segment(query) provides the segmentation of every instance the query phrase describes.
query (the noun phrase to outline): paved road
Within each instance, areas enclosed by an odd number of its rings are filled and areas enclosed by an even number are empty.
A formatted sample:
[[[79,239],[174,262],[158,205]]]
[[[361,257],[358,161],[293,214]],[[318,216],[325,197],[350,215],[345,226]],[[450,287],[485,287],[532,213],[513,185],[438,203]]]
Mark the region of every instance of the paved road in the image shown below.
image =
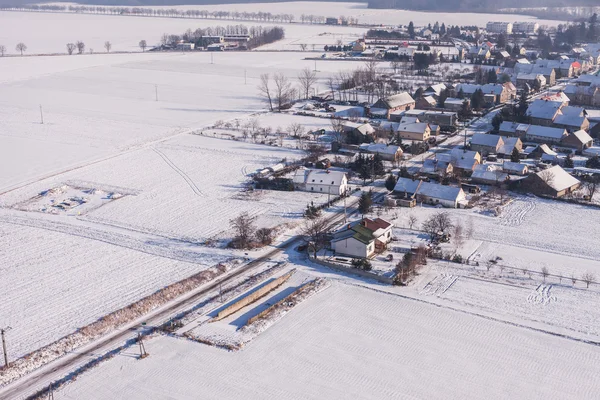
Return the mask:
[[[110,334],[60,358],[44,366],[0,389],[0,399],[20,399],[25,398],[47,387],[53,382],[61,379],[87,363],[121,346],[127,341],[134,338],[137,334],[136,327],[139,327],[142,320],[149,326],[160,326],[173,316],[196,305],[207,294],[218,289],[220,285],[230,282],[243,275],[263,265],[274,257],[297,244],[302,240],[302,236],[295,236],[258,258],[235,270],[231,273],[217,279],[198,290],[187,294],[147,315],[120,328]],[[344,221],[344,213],[341,211],[326,219],[330,229]],[[354,199],[348,205],[348,216],[356,214],[357,210],[358,199]],[[376,192],[374,196],[376,201],[384,196],[382,192]]]

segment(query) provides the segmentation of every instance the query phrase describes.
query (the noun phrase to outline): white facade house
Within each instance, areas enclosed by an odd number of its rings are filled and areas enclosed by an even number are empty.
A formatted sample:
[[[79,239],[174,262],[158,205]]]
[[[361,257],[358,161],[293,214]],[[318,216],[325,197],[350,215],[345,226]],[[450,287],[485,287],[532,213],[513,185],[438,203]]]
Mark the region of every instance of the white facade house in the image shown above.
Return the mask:
[[[333,238],[331,241],[331,245],[336,254],[345,255],[358,258],[370,258],[378,251],[383,251],[391,240],[393,224],[380,218],[374,219],[364,218],[361,220],[352,222],[346,225],[333,234]]]
[[[310,169],[302,168],[295,171],[293,178],[292,178],[295,190],[299,190],[334,195],[340,195],[346,193],[348,185],[348,180],[345,172],[320,169]]]

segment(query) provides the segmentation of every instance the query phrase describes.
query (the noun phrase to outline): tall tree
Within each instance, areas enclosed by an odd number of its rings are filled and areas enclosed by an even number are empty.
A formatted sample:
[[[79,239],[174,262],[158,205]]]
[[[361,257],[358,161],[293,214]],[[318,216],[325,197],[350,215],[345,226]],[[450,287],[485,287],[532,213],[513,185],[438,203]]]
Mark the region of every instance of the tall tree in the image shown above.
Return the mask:
[[[110,52],[111,48],[112,50],[112,45],[110,41],[106,41],[104,44],[104,48],[106,49],[106,52]]]
[[[274,74],[274,79],[273,77],[275,88],[274,95],[274,99],[277,104],[278,110],[282,110],[284,105],[288,103],[292,98],[293,91],[291,82],[283,73],[279,72]]]
[[[77,40],[76,45],[78,52],[78,54],[83,54],[85,50],[85,46],[84,42],[80,41],[78,41]]]
[[[267,73],[265,73],[260,75],[260,82],[258,88],[260,94],[267,103],[269,107],[270,111],[273,111],[273,97],[270,86],[270,75]]]
[[[6,52],[6,46],[2,45],[0,45],[0,56],[4,56]]]
[[[298,79],[300,83],[301,88],[306,99],[308,99],[313,88],[317,82],[316,72],[307,67],[302,70],[298,76]]]
[[[413,21],[410,21],[408,27],[408,33],[411,38],[414,38],[415,36],[415,29]]]
[[[72,55],[75,49],[76,49],[76,45],[72,43],[68,43],[66,46],[68,54],[71,55]]]
[[[146,48],[147,48],[147,44],[146,40],[141,40],[139,43],[139,47],[141,48],[144,53]]]
[[[394,190],[397,180],[396,176],[394,174],[390,174],[386,180],[385,182],[385,186],[388,191],[390,191]]]
[[[360,197],[358,207],[358,211],[362,214],[363,218],[366,214],[370,212],[372,208],[372,199],[370,193],[366,192],[363,192]]]
[[[16,50],[20,52],[20,53],[22,57],[23,53],[24,52],[27,50],[27,46],[23,43],[21,42],[16,45]]]

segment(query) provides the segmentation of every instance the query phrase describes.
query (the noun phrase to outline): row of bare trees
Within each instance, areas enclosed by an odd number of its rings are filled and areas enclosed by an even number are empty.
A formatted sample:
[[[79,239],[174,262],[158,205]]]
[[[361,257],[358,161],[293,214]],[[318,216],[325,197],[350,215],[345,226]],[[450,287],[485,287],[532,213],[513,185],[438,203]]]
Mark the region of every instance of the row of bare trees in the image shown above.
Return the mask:
[[[68,54],[71,55],[73,54],[76,49],[78,53],[79,54],[83,54],[85,50],[85,46],[84,42],[80,41],[75,42],[77,43],[68,43],[66,46]]]
[[[292,14],[284,13],[275,14],[270,12],[264,12],[260,11],[256,12],[220,11],[196,10],[160,9],[137,7],[124,7],[110,6],[112,7],[77,5],[65,6],[54,4],[32,4],[30,5],[7,6],[3,9],[34,11],[69,12],[79,13],[98,14],[144,16],[166,17],[177,18],[189,18],[247,20],[252,20],[270,22],[292,23],[296,17]],[[325,22],[324,16],[322,21]]]
[[[21,42],[17,44],[15,48],[16,51],[20,52],[21,56],[22,56],[25,51],[27,50],[27,46],[23,43]],[[0,45],[0,56],[4,56],[6,54],[7,50],[6,46],[1,44]]]

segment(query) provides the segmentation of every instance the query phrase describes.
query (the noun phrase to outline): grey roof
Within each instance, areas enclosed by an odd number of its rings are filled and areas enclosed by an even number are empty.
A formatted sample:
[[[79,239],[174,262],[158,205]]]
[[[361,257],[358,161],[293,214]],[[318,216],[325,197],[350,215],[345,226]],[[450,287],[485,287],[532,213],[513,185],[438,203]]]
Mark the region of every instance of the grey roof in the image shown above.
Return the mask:
[[[577,138],[577,140],[583,144],[590,143],[588,142],[593,141],[593,139],[588,133],[583,130],[579,130],[577,131],[572,133],[570,136]]]
[[[384,106],[389,109],[403,106],[411,104],[415,102],[415,101],[408,92],[405,92],[390,96],[384,99],[380,99],[376,104],[379,104],[379,106]]]
[[[536,118],[542,119],[553,120],[559,111],[563,104],[562,102],[542,100],[538,99],[530,104],[526,112],[526,115]]]
[[[313,183],[318,184],[330,185],[334,185],[338,186],[342,184],[343,180],[346,175],[345,172],[332,170],[316,169],[301,169],[296,170],[292,179],[294,183],[299,184]]]
[[[566,106],[562,108],[561,109],[561,113],[566,116],[575,116],[577,117],[584,116],[585,110],[583,107],[570,106]]]
[[[424,133],[428,127],[428,123],[422,122],[418,122],[414,123],[408,123],[399,125],[398,130],[398,131],[416,133]]]
[[[581,182],[575,178],[568,173],[560,166],[557,165],[542,171],[541,171],[535,175],[542,177],[544,173],[545,174],[550,175],[552,178],[548,180],[548,186],[557,191],[561,191],[572,187],[577,185]]]
[[[559,115],[554,119],[554,123],[558,125],[563,125],[571,127],[575,127],[579,128],[582,126],[586,119],[587,118],[583,116],[565,115]]]
[[[520,138],[516,137],[502,137],[504,144],[497,150],[498,154],[511,154],[513,150],[517,144],[520,140]]]
[[[566,131],[562,128],[546,127],[547,126],[530,125],[526,133],[527,135],[546,138],[555,139],[561,139],[565,135]]]
[[[516,122],[507,121],[503,121],[500,125],[500,126],[499,130],[502,132],[508,132],[515,133],[518,125],[520,124]]]
[[[418,180],[413,180],[408,178],[400,177],[397,182],[394,189],[395,192],[405,192],[411,194],[412,194],[416,193],[418,188],[422,181]]]
[[[458,201],[462,194],[464,197],[464,193],[461,188],[458,187],[442,185],[429,182],[422,182],[418,190],[418,194],[421,195],[436,199],[452,201]]]
[[[507,161],[504,161],[503,165],[503,169],[506,171],[511,172],[522,174],[526,171],[527,167],[527,165],[520,163],[511,162]]]
[[[497,148],[498,144],[502,141],[502,138],[498,135],[489,134],[475,133],[471,140],[471,144],[474,145],[486,146],[490,147]]]

